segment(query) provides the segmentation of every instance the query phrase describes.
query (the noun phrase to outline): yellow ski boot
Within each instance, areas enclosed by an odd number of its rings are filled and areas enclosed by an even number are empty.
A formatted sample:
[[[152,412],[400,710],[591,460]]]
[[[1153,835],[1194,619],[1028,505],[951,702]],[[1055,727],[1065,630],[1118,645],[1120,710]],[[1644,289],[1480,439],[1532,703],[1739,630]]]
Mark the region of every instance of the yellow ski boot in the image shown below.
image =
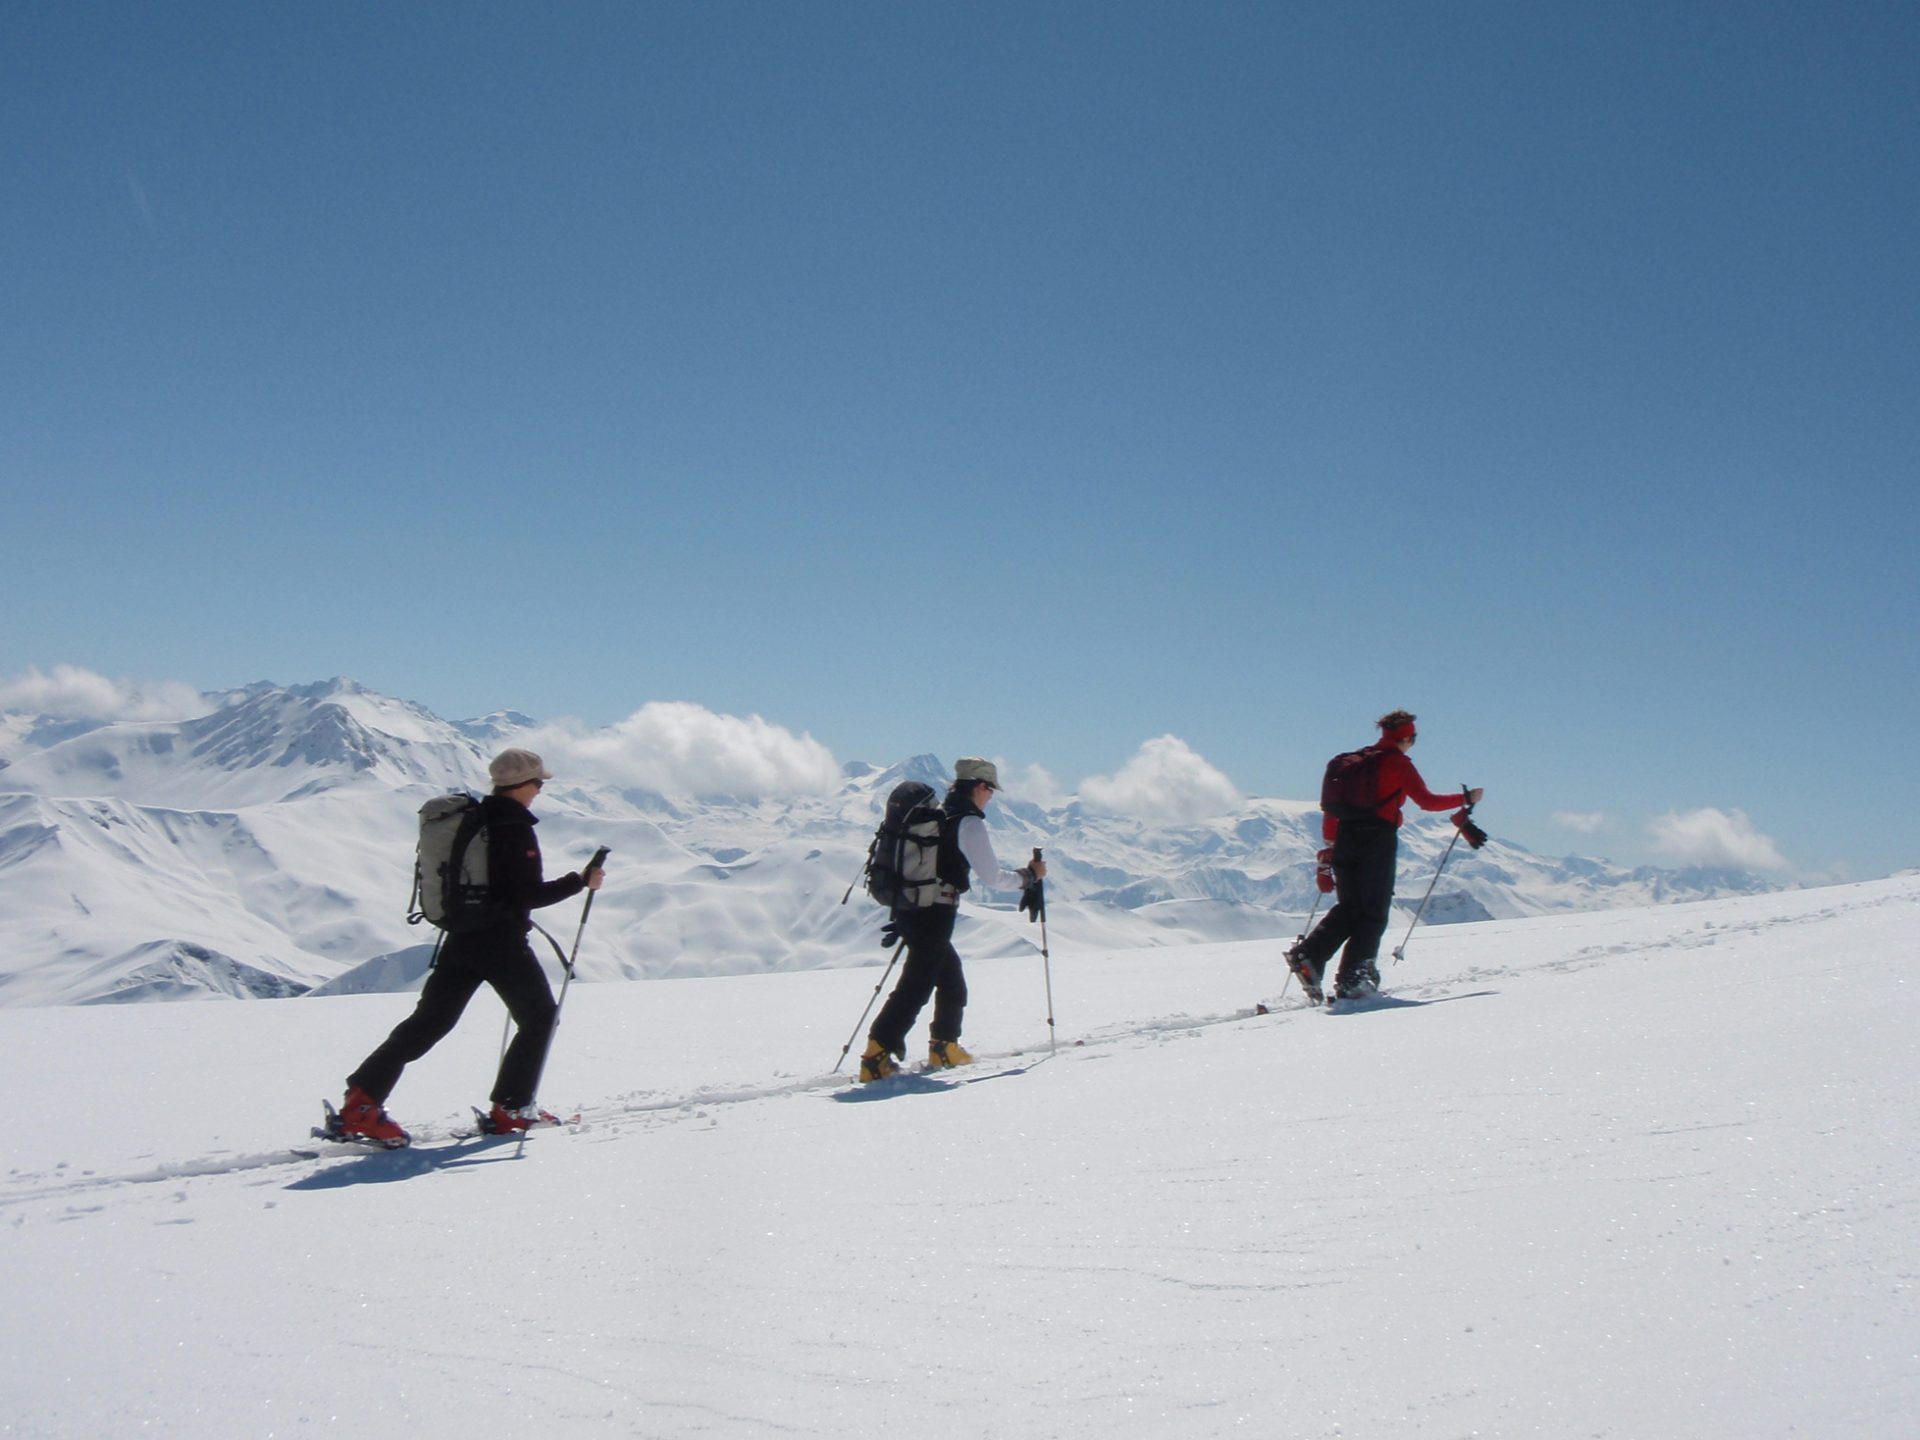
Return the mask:
[[[928,1064],[927,1068],[931,1070],[957,1067],[973,1063],[975,1057],[963,1048],[957,1040],[943,1041],[935,1039],[930,1041]]]
[[[878,1040],[870,1040],[861,1060],[858,1078],[860,1083],[868,1083],[886,1078],[899,1072],[899,1066]]]

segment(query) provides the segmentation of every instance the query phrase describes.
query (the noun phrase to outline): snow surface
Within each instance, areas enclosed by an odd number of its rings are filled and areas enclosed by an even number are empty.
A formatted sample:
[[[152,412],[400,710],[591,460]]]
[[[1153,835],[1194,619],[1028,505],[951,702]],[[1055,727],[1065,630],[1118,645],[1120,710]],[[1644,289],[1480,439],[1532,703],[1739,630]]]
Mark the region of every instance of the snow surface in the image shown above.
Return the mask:
[[[405,996],[371,995],[235,1006],[61,1007],[0,1011],[0,1090],[11,1103],[0,1192],[0,1435],[688,1436],[1315,1437],[1910,1437],[1920,1414],[1915,949],[1920,877],[1850,887],[1420,930],[1378,1007],[1342,1015],[1300,1009],[1270,941],[1053,956],[1060,1050],[1050,1055],[1038,954],[971,962],[973,1084],[929,1076],[863,1090],[827,1073],[881,975],[878,968],[573,986],[542,1098],[584,1121],[521,1141],[448,1136],[489,1083],[502,1023],[491,996],[403,1080],[391,1106],[422,1142],[408,1153],[291,1155],[342,1076],[408,1009]]]

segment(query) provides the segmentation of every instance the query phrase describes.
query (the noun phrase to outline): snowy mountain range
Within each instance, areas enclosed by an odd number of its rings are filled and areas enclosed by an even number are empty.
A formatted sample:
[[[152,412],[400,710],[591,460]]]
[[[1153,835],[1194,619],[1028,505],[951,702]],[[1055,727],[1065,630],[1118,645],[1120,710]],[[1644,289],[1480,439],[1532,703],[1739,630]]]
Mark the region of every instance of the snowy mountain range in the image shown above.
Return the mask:
[[[552,744],[552,732],[514,711],[450,723],[413,704],[340,679],[292,688],[263,683],[206,696],[204,715],[108,723],[13,713],[0,715],[0,1005],[74,1004],[217,996],[270,997],[408,988],[422,975],[432,935],[406,926],[415,810],[431,795],[484,784],[486,760],[506,743]],[[888,790],[909,776],[943,787],[948,763],[924,754],[890,766],[847,763],[834,784],[779,796],[670,795],[595,769],[591,743],[577,745],[538,806],[549,874],[580,864],[601,843],[615,854],[579,953],[581,978],[705,975],[857,965],[878,960],[880,912],[858,892],[845,904]],[[1073,798],[1043,806],[1010,793],[989,815],[996,848],[1011,861],[1043,846],[1049,859],[1049,941],[1056,951],[1291,937],[1316,899],[1312,878],[1320,815],[1312,802],[1256,798],[1194,824],[1151,823]],[[1619,868],[1594,859],[1548,859],[1497,839],[1477,853],[1456,847],[1422,922],[1446,923],[1755,893],[1776,887],[1743,872]],[[1007,896],[971,896],[963,907],[959,945],[968,956],[1030,953],[1038,934]],[[1440,816],[1410,821],[1402,836],[1402,905],[1418,903],[1453,832]],[[578,913],[551,911],[542,922],[568,944]]]

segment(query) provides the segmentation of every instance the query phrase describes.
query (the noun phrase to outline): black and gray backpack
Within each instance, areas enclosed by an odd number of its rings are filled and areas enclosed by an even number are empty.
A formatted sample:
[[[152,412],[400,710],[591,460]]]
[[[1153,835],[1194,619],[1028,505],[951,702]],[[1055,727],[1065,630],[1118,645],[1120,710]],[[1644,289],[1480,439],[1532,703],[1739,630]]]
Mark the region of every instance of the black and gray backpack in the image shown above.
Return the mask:
[[[888,796],[884,818],[870,845],[865,871],[866,893],[896,914],[935,905],[941,886],[937,866],[944,812],[936,802],[935,790],[922,782],[908,780],[897,785]]]
[[[425,921],[448,933],[463,933],[485,928],[499,918],[490,896],[488,832],[480,799],[470,793],[456,792],[430,800],[420,808],[415,878],[408,923]]]

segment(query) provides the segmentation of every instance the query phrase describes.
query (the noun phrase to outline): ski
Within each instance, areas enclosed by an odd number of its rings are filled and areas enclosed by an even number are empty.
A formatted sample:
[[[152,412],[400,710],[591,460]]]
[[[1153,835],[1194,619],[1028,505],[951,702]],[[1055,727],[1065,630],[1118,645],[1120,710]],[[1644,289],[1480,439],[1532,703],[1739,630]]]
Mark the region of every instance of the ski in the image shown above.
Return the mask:
[[[318,1147],[290,1146],[287,1151],[291,1156],[305,1160],[319,1160],[335,1152],[357,1153],[371,1155],[387,1155],[414,1148],[411,1143],[405,1146],[391,1146],[381,1142],[352,1137],[333,1137],[324,1135],[317,1126],[311,1133],[314,1138],[326,1141],[325,1145]]]
[[[484,1112],[473,1106],[474,1124],[450,1132],[453,1138],[462,1140],[485,1137],[526,1135],[536,1131],[555,1129],[563,1127],[574,1128],[582,1124],[583,1118],[582,1113],[576,1113],[570,1117],[554,1117],[550,1120],[541,1120],[524,1128],[510,1129],[500,1129],[495,1127],[488,1112]]]
[[[393,1154],[412,1146],[390,1146],[377,1142],[358,1139],[352,1137],[340,1138],[324,1136],[317,1128],[311,1132],[314,1138],[326,1142],[319,1147],[289,1146],[289,1155],[308,1160],[317,1160],[330,1153],[356,1153],[370,1155],[384,1155]]]
[[[1025,1073],[1051,1057],[1042,1055],[1031,1060],[1015,1057],[999,1062],[975,1062],[958,1066],[902,1068],[885,1077],[870,1081],[855,1081],[834,1093],[834,1098],[845,1100],[877,1099],[897,1095],[927,1094],[957,1089],[963,1086]]]
[[[1327,1013],[1357,1013],[1383,1003],[1392,1003],[1389,993],[1383,990],[1374,990],[1361,994],[1342,996],[1329,996],[1326,1003]]]
[[[1268,1001],[1257,1001],[1249,1013],[1255,1017],[1275,1014],[1284,1012],[1318,1008],[1319,1003],[1304,995],[1297,1003],[1287,1002],[1283,997]]]
[[[412,1147],[412,1140],[386,1141],[346,1132],[334,1105],[323,1098],[324,1121],[310,1130],[311,1137],[338,1149],[377,1153],[385,1153]],[[449,1131],[449,1139],[464,1140],[482,1137],[521,1135],[531,1130],[579,1127],[583,1118],[581,1114],[539,1122],[525,1130],[498,1130],[493,1125],[489,1114],[474,1107],[474,1124]],[[319,1159],[323,1151],[291,1146],[291,1154],[304,1159]]]

